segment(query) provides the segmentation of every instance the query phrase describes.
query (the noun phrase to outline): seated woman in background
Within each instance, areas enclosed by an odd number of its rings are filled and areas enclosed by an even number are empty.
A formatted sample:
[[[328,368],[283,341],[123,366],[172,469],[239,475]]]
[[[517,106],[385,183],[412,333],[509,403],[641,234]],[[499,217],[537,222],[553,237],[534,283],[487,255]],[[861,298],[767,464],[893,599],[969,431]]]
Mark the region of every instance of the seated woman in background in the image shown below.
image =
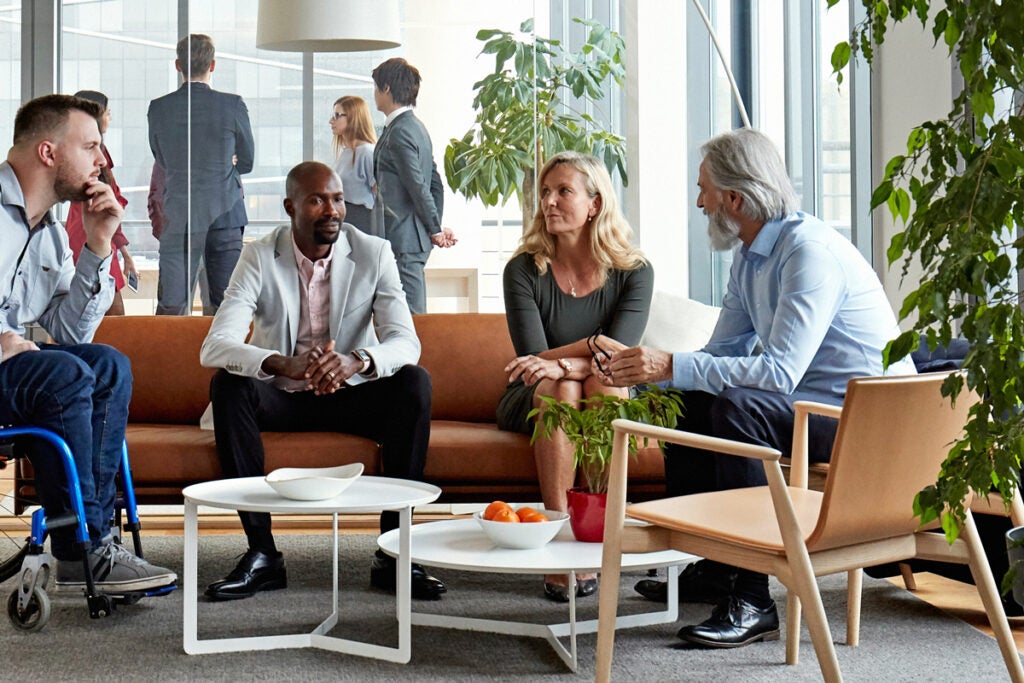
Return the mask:
[[[625,395],[626,390],[606,387],[593,378],[588,338],[597,333],[597,345],[609,353],[638,343],[646,327],[653,290],[654,271],[631,241],[632,231],[620,210],[609,174],[598,158],[565,151],[551,158],[543,167],[538,184],[540,196],[539,209],[504,271],[504,292],[507,322],[517,357],[505,367],[510,382],[497,408],[497,422],[500,429],[532,434],[534,425],[526,420],[530,409],[544,406],[538,397],[545,394],[566,401],[578,401],[600,393]],[[572,446],[562,432],[534,443],[534,452],[545,509],[565,511],[567,506],[566,490],[574,485],[575,472]],[[545,577],[545,595],[553,601],[568,602],[568,576],[550,575]],[[579,577],[576,595],[585,596],[596,592],[597,578],[592,575]]]
[[[124,315],[124,305],[121,291],[125,284],[125,277],[132,272],[138,278],[138,272],[127,248],[129,242],[119,225],[111,241],[113,255],[110,270],[115,283],[115,295],[107,315]],[[65,228],[69,237],[69,243],[76,264],[85,242],[85,233],[82,221],[82,204],[78,202],[71,202],[65,224]],[[75,96],[100,104],[104,109],[98,123],[101,136],[105,134],[110,124],[112,117],[107,98],[104,94],[96,91],[84,90],[75,93]],[[110,185],[118,202],[125,208],[128,202],[121,193],[112,173],[113,162],[105,144],[101,145],[107,165],[100,171],[100,180]],[[123,272],[118,260],[119,253],[124,263]]]
[[[369,234],[383,236],[383,221],[375,221],[373,215],[375,188],[373,168],[373,158],[376,139],[369,108],[365,100],[357,96],[343,96],[334,103],[334,111],[329,123],[333,134],[333,147],[336,157],[334,168],[341,179],[345,199],[346,215],[344,221]]]

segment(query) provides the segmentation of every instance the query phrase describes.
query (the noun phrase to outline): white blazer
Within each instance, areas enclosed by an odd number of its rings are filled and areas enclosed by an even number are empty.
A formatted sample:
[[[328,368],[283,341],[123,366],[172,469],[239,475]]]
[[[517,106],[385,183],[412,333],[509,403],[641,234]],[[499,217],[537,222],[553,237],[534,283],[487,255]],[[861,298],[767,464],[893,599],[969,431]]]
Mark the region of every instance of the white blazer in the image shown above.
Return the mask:
[[[260,370],[263,361],[272,354],[294,355],[300,315],[299,273],[294,257],[290,225],[283,225],[261,239],[245,246],[201,350],[201,363],[204,367],[223,368],[234,374],[269,380],[270,376]],[[374,360],[375,377],[391,376],[404,365],[417,363],[421,348],[401,284],[394,255],[387,240],[365,234],[350,224],[343,224],[334,248],[330,278],[330,316],[329,331],[338,353],[364,348]],[[360,376],[355,374],[349,383],[359,382]],[[247,340],[251,324],[252,336]]]

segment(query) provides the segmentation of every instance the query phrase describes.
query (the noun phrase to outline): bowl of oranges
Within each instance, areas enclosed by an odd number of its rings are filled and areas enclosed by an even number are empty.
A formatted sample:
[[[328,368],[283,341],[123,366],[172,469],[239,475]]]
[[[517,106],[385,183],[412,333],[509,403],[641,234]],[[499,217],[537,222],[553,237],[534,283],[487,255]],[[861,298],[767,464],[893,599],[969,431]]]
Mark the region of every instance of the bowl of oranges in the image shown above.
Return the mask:
[[[487,536],[499,547],[515,549],[535,549],[543,546],[552,540],[568,519],[568,514],[564,512],[545,510],[539,510],[526,506],[515,508],[502,501],[494,501],[483,511],[477,512],[474,516]]]

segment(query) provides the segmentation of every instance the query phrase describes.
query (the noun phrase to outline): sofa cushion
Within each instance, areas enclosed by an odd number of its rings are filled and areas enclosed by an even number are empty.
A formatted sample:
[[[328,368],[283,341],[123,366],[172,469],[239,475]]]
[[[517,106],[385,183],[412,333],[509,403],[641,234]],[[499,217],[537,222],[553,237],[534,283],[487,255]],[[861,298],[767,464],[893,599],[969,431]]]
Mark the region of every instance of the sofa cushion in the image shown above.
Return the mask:
[[[719,308],[706,305],[683,296],[663,291],[656,291],[653,295],[648,323],[640,344],[663,350],[673,352],[689,352],[696,351],[703,347],[711,337],[720,312]]]
[[[152,423],[198,425],[200,417],[209,401],[209,386],[214,370],[202,367],[199,362],[199,351],[213,318],[196,316],[106,316],[96,332],[93,342],[114,346],[132,360],[133,390],[129,411],[129,420],[134,423]]]

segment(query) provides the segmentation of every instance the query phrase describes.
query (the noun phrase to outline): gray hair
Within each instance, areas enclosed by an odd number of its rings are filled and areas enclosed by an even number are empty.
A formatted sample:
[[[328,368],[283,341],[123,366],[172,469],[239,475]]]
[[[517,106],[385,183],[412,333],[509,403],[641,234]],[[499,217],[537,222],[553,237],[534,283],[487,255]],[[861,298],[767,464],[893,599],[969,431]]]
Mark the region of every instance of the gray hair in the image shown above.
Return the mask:
[[[747,218],[765,222],[783,217],[800,209],[797,196],[777,148],[765,134],[750,128],[743,128],[713,137],[701,147],[708,179],[720,190],[737,192],[745,199],[740,210]]]

